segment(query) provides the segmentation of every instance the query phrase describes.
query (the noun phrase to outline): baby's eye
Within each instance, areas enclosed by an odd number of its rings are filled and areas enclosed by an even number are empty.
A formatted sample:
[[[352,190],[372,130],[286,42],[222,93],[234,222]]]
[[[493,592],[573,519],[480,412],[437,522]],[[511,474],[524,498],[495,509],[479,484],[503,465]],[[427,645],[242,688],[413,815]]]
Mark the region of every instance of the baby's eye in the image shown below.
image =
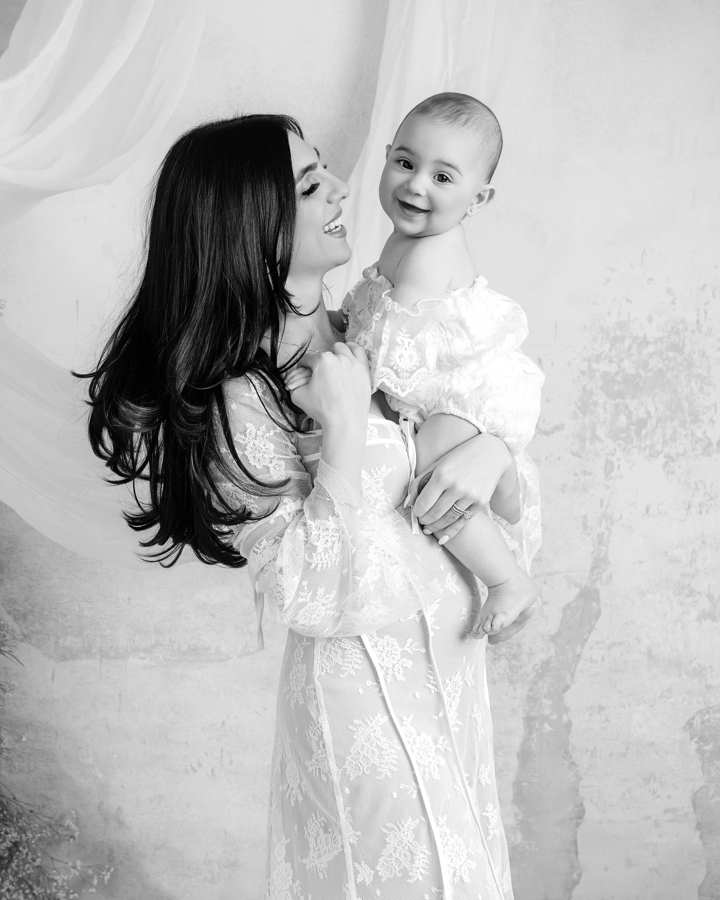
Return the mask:
[[[442,184],[450,183],[451,181],[450,177],[444,173],[438,173],[435,177],[438,182]]]
[[[315,182],[310,185],[306,190],[302,191],[302,196],[307,197],[311,196],[319,187],[319,183]]]
[[[411,170],[412,168],[412,164],[409,160],[405,159],[398,159],[398,164],[402,167],[406,169]]]

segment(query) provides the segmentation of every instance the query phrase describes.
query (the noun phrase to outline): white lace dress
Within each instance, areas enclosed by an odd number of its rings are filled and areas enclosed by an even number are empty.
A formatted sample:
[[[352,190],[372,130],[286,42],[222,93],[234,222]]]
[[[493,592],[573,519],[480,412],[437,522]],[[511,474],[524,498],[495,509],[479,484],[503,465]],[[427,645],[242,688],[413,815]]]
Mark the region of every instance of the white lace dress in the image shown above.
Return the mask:
[[[278,693],[276,736],[271,779],[266,900],[509,900],[512,890],[493,767],[492,732],[484,664],[485,642],[467,638],[468,625],[481,598],[475,578],[429,537],[411,534],[408,514],[402,510],[409,477],[408,455],[398,426],[382,418],[370,416],[360,495],[320,459],[321,432],[289,433],[273,422],[271,397],[259,381],[245,378],[227,383],[226,401],[236,452],[251,472],[266,481],[288,479],[280,499],[260,498],[243,489],[242,475],[224,490],[265,518],[238,528],[235,545],[248,558],[251,578],[266,604],[289,628]],[[507,534],[519,554],[531,554],[538,542],[539,516],[532,512],[537,494],[531,471],[522,474],[527,516]]]
[[[418,426],[431,414],[448,413],[464,418],[480,430],[500,437],[517,458],[532,438],[540,409],[540,391],[545,375],[519,348],[528,335],[526,316],[519,304],[488,288],[486,280],[479,276],[470,288],[451,291],[441,299],[423,299],[405,309],[390,298],[393,285],[379,273],[376,265],[363,270],[363,277],[346,296],[342,309],[348,321],[346,339],[356,341],[367,351],[375,390],[383,390],[392,408]]]

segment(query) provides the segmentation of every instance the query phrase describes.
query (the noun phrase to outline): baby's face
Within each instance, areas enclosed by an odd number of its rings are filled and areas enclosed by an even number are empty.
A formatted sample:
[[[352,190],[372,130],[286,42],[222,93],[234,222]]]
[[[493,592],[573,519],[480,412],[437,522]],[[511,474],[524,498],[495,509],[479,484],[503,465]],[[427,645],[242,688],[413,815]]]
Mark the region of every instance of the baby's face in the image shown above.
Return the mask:
[[[381,206],[391,220],[397,232],[412,237],[422,237],[446,232],[461,221],[483,184],[483,170],[476,143],[467,132],[459,128],[416,115],[408,118],[402,125],[389,149],[379,188]]]

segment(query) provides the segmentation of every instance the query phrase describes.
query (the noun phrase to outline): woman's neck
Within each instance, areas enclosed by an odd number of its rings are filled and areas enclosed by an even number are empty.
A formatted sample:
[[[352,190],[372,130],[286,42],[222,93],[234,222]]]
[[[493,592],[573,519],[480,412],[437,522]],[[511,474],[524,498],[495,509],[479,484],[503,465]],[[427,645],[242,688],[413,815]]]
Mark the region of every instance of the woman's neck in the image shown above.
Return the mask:
[[[292,302],[302,315],[290,313],[286,317],[282,333],[278,360],[281,364],[302,346],[307,344],[309,349],[321,351],[328,350],[339,339],[329,319],[322,293],[322,285],[292,285],[289,280],[286,287],[292,296]]]

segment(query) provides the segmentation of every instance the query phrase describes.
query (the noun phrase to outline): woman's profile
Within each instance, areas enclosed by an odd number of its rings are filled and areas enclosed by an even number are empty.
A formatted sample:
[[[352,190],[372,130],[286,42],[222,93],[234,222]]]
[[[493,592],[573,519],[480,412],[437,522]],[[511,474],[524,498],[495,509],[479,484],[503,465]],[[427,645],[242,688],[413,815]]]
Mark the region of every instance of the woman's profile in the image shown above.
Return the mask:
[[[323,302],[323,276],[351,255],[340,216],[348,185],[326,170],[293,118],[257,114],[200,126],[177,140],[163,163],[156,185],[144,274],[133,300],[113,333],[91,378],[90,441],[118,479],[143,486],[130,526],[150,533],[147,550],[168,565],[187,547],[206,563],[248,568],[256,595],[289,628],[279,687],[269,810],[267,900],[512,898],[511,878],[496,789],[484,656],[486,643],[468,634],[481,599],[475,578],[429,536],[413,534],[405,503],[410,476],[407,447],[391,413],[371,391],[365,353],[336,330]],[[534,488],[503,447],[471,440],[441,459],[428,486],[421,520],[437,534],[457,519],[450,508],[461,495],[493,504],[495,494],[516,495],[518,508],[531,506]],[[495,639],[503,640],[524,624],[521,619]],[[523,515],[514,534],[528,526]]]

